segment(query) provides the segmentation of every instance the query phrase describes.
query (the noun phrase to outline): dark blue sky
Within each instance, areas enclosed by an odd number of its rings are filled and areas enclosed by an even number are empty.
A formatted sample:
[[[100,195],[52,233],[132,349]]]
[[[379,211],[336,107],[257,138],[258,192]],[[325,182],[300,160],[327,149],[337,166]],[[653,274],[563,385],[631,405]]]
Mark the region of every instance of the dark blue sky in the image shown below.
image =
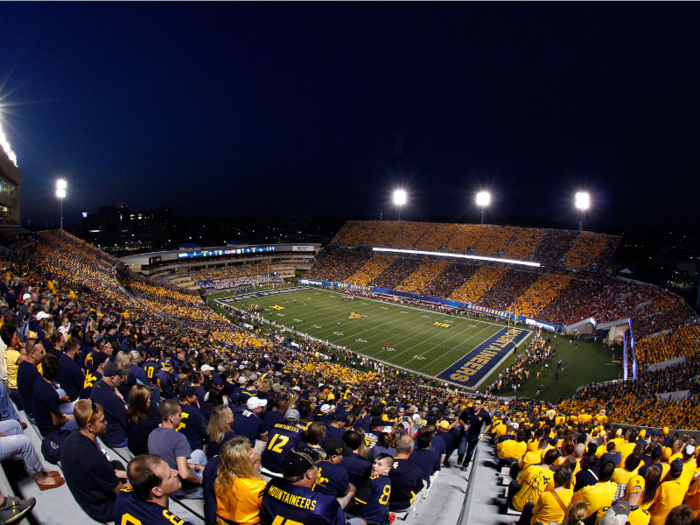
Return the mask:
[[[68,223],[76,222],[79,212],[122,201],[137,209],[173,207],[178,214],[240,217],[307,213],[341,217],[395,215],[387,196],[398,183],[408,188],[412,200],[401,215],[410,220],[445,214],[474,222],[478,217],[472,193],[486,185],[495,195],[488,219],[501,222],[507,214],[532,215],[576,226],[572,192],[585,187],[593,193],[595,206],[588,220],[594,229],[652,225],[662,221],[691,226],[697,225],[700,163],[700,7],[695,3],[542,3],[342,3],[116,3],[1,3],[2,41],[0,48],[4,125],[24,174],[23,216],[38,224],[59,217],[52,184],[59,175],[70,181],[65,213]]]

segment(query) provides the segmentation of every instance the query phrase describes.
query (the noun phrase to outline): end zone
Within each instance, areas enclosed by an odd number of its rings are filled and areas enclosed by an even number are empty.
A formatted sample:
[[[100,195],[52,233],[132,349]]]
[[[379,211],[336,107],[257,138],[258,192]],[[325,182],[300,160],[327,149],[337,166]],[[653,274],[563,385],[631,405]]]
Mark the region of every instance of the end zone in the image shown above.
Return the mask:
[[[498,367],[511,352],[524,341],[532,331],[518,328],[504,328],[498,332],[439,374],[435,378],[471,389],[476,389],[487,378],[491,371]]]

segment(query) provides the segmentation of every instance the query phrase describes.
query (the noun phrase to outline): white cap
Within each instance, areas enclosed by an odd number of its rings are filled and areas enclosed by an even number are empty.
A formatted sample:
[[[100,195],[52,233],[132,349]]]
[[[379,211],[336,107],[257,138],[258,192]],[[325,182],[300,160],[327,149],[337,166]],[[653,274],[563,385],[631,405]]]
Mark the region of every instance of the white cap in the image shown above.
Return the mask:
[[[519,423],[517,422],[512,422],[511,424],[513,428],[513,429],[517,430],[519,427]]]
[[[50,315],[47,313],[43,311],[40,311],[37,315],[37,320],[41,320],[43,319],[50,318]]]
[[[27,293],[24,293],[22,297],[22,301],[24,301],[28,299],[31,299],[31,294]]]
[[[326,414],[332,411],[334,407],[332,405],[328,404],[323,404],[321,407],[321,412],[324,414]]]
[[[213,371],[214,369],[213,367],[207,364],[204,364],[201,368],[201,372],[209,371]]]
[[[254,410],[258,408],[264,407],[268,404],[267,400],[264,400],[257,397],[251,397],[247,402],[247,408],[251,410]]]

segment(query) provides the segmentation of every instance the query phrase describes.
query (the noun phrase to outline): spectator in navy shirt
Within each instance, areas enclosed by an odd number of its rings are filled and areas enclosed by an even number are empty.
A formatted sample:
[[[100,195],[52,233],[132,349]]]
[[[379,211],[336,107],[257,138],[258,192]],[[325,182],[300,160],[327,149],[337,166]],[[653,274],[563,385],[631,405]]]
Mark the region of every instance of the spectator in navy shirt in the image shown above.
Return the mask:
[[[359,486],[368,478],[372,463],[369,459],[366,459],[359,454],[358,450],[362,441],[360,434],[355,431],[347,431],[342,438],[352,453],[342,459],[340,465],[347,469],[349,480],[355,487]]]
[[[147,386],[137,384],[133,386],[129,394],[129,407],[127,410],[127,425],[126,429],[128,438],[128,447],[134,456],[148,454],[148,437],[153,430],[159,427],[153,415],[150,406],[151,392]]]
[[[256,397],[252,397],[247,401],[246,408],[242,411],[234,414],[234,420],[230,426],[231,430],[242,436],[248,437],[251,443],[251,446],[255,446],[255,439],[267,442],[268,434],[267,428],[264,422],[260,417],[264,407],[267,405],[267,401]]]
[[[432,434],[427,430],[423,430],[418,432],[416,440],[417,449],[411,454],[411,458],[423,473],[422,479],[426,482],[427,486],[430,486],[430,479],[431,475],[440,470],[440,458],[437,453],[429,449],[432,442]]]
[[[37,368],[38,363],[40,362],[44,354],[44,348],[41,342],[35,338],[28,338],[26,346],[26,359],[19,364],[17,376],[17,381],[20,399],[27,415],[31,419],[33,419],[33,405],[32,396],[34,384],[41,376]]]
[[[113,448],[124,447],[128,442],[126,429],[127,425],[127,414],[125,401],[116,388],[127,374],[126,370],[120,369],[114,362],[107,362],[104,367],[102,379],[96,382],[92,389],[91,399],[95,402],[101,404],[104,410],[107,423],[107,431],[102,439],[109,446]]]
[[[85,378],[85,374],[76,360],[79,356],[80,342],[79,338],[71,337],[66,344],[65,351],[59,358],[60,371],[58,377],[58,381],[71,402],[77,400],[84,386]]]
[[[327,429],[326,440],[333,438],[342,438],[345,433],[345,420],[347,415],[340,412],[335,412],[333,415],[332,420],[330,425]]]
[[[340,464],[345,456],[349,456],[352,452],[345,444],[343,440],[337,437],[324,440],[323,446],[326,456],[324,460],[317,464],[319,470],[317,479],[312,490],[324,494],[338,498],[342,507],[345,507],[357,490],[353,485],[349,483],[348,471]],[[346,497],[346,501],[341,500]]]
[[[51,354],[45,354],[42,359],[42,368],[44,375],[39,377],[33,387],[33,411],[36,423],[43,437],[64,430],[68,431],[77,430],[77,425],[73,420],[72,413],[73,409],[72,405],[61,406],[61,401],[68,401],[65,395],[62,400],[53,386],[53,381],[57,378],[59,370],[58,358]],[[63,414],[69,412],[72,414]]]
[[[186,436],[192,450],[203,450],[204,446],[208,439],[207,426],[208,422],[199,409],[196,392],[191,385],[184,385],[180,388],[179,397],[179,401],[182,413],[182,419],[180,424],[176,430]]]

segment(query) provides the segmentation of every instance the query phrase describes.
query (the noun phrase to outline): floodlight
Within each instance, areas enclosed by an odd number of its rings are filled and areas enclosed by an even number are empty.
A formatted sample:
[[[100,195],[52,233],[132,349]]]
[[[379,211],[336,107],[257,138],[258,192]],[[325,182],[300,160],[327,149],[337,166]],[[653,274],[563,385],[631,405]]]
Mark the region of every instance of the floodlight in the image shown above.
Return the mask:
[[[406,204],[407,200],[407,194],[405,190],[396,190],[393,195],[393,199],[394,203],[398,206],[402,206]]]
[[[62,179],[58,179],[56,182],[56,195],[60,200],[60,211],[61,213],[60,218],[61,230],[63,230],[63,221],[62,204],[63,200],[66,196],[67,188],[67,184],[66,180]]]
[[[587,210],[590,206],[590,195],[585,192],[578,192],[575,196],[575,205],[577,209],[582,210]]]
[[[487,191],[483,191],[476,194],[476,204],[480,206],[486,206],[490,205],[490,195]]]

